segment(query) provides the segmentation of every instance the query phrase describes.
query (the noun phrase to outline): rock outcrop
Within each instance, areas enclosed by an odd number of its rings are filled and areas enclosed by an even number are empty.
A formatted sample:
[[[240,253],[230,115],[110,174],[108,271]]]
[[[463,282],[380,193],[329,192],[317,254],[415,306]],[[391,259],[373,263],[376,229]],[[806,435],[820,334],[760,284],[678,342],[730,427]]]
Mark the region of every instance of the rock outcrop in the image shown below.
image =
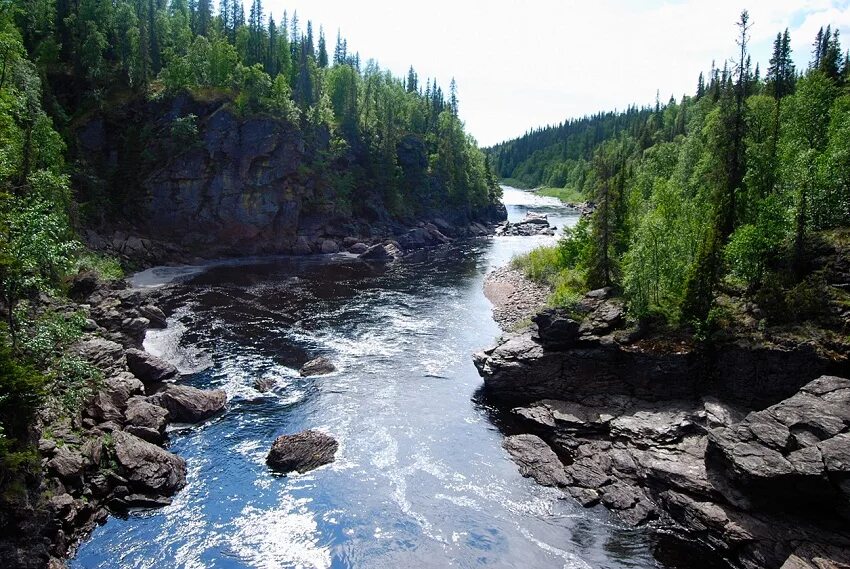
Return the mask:
[[[413,220],[394,215],[379,191],[352,200],[339,194],[332,172],[315,169],[316,144],[326,144],[328,140],[308,141],[296,123],[266,115],[242,115],[225,96],[199,100],[187,94],[155,101],[138,100],[94,114],[76,127],[75,154],[87,174],[79,179],[84,202],[88,191],[96,193],[100,186],[122,188],[111,198],[125,201],[115,208],[132,213],[116,227],[109,222],[84,236],[89,245],[142,265],[170,259],[189,260],[193,254],[214,257],[251,254],[327,254],[339,252],[344,238],[375,245],[375,238],[396,238],[407,249],[447,242],[452,234],[476,234],[481,226],[506,219],[505,207],[493,202],[471,211],[440,205]],[[421,161],[428,162],[424,143],[406,145],[399,166],[421,171]],[[330,167],[348,170],[357,157],[353,154]],[[176,121],[191,122],[190,133],[174,134]],[[417,223],[430,218],[446,220],[448,229],[435,223]]]
[[[186,467],[185,460],[157,446],[128,433],[122,431],[118,431],[113,434],[115,456],[122,474],[131,485],[131,489],[146,494],[151,494],[163,496],[171,496],[185,485]]]
[[[831,360],[808,345],[753,344],[726,338],[707,351],[685,336],[653,335],[637,327],[628,328],[622,304],[605,289],[592,292],[573,310],[547,309],[534,316],[531,329],[504,336],[496,346],[476,355],[475,362],[485,382],[485,392],[495,403],[512,409],[526,435],[507,436],[505,446],[524,475],[532,476],[542,484],[560,486],[583,506],[605,505],[630,525],[647,525],[701,544],[734,566],[750,569],[766,567],[838,567],[850,560],[850,531],[846,530],[850,511],[850,381],[821,373],[847,365],[844,359]]]
[[[104,378],[93,394],[68,417],[60,418],[45,414],[41,419],[41,438],[37,442],[43,465],[43,475],[33,477],[31,488],[13,501],[4,495],[0,509],[0,559],[9,567],[63,566],[59,559],[73,553],[78,541],[106,519],[110,511],[163,506],[185,483],[186,465],[183,459],[158,446],[165,442],[168,421],[199,422],[221,411],[226,403],[225,393],[160,383],[178,376],[173,366],[138,349],[148,326],[166,324],[164,314],[141,291],[126,289],[124,283],[103,283],[82,272],[71,283],[77,304],[62,305],[52,300],[52,309],[63,314],[86,313],[85,335],[71,348],[75,354],[98,368]]]
[[[182,423],[196,423],[207,419],[219,413],[224,409],[227,399],[225,392],[217,389],[211,390],[203,390],[184,385],[170,385],[147,399],[152,403],[166,409],[170,420]]]
[[[309,430],[291,435],[282,435],[275,440],[267,457],[267,464],[273,469],[282,473],[288,473],[294,471],[301,473],[307,472],[334,461],[338,445],[337,441],[330,436],[317,431]]]
[[[327,357],[321,356],[307,362],[300,368],[299,373],[302,377],[306,377],[329,374],[335,372],[337,368],[335,366]]]
[[[495,232],[497,236],[524,236],[547,235],[551,236],[555,235],[556,227],[550,225],[546,215],[532,212],[528,212],[523,220],[513,223],[506,221],[498,226]]]

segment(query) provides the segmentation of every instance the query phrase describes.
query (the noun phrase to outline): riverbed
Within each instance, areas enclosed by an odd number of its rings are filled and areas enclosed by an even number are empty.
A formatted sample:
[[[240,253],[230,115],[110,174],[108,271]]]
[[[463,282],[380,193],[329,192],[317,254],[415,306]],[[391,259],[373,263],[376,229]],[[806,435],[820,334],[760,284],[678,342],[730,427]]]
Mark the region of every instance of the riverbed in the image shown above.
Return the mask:
[[[181,381],[202,388],[223,388],[228,394],[227,412],[203,425],[171,430],[169,449],[188,460],[188,484],[167,508],[134,512],[122,519],[113,517],[82,544],[71,568],[154,568],[401,567],[634,568],[658,567],[647,531],[625,527],[602,508],[586,510],[558,490],[541,487],[521,476],[501,446],[500,414],[483,403],[471,354],[501,334],[481,287],[486,273],[553,237],[490,237],[448,246],[389,265],[368,265],[349,255],[265,258],[149,271],[135,278],[136,286],[164,288],[162,306],[170,315],[168,329],[148,332],[146,349],[175,363],[185,375]],[[311,428],[330,433],[341,443],[335,463],[304,475],[279,476],[268,470],[264,459],[275,436]],[[558,229],[579,219],[555,199],[505,187],[504,198],[512,222],[532,211],[546,213]],[[301,378],[296,371],[306,360],[323,354],[340,368],[329,376]],[[272,378],[276,387],[267,394],[252,387],[258,378]]]

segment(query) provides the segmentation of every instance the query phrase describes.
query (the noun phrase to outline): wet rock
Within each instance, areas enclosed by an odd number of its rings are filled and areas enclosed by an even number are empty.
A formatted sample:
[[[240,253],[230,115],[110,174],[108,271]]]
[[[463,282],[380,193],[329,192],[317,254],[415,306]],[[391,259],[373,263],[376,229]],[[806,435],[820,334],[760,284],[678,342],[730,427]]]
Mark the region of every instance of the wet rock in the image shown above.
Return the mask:
[[[252,384],[254,389],[262,393],[270,391],[276,386],[276,382],[273,378],[267,377],[256,379]]]
[[[335,365],[326,357],[319,357],[305,363],[300,369],[299,374],[303,377],[322,375],[333,373],[336,369]]]
[[[172,500],[166,496],[162,496],[139,494],[130,494],[123,498],[123,500],[127,507],[138,508],[158,508],[167,506],[171,504]]]
[[[339,252],[340,248],[337,242],[331,239],[327,239],[322,241],[321,248],[321,252],[324,254],[334,254]]]
[[[600,501],[600,495],[596,490],[574,486],[568,488],[569,494],[584,507],[591,507],[597,505]]]
[[[167,409],[170,420],[183,423],[196,423],[212,417],[223,410],[227,401],[226,393],[221,390],[201,390],[190,386],[176,385],[169,385],[163,390],[148,398],[148,403]]]
[[[394,244],[390,243],[388,244],[377,244],[370,247],[365,251],[359,255],[359,258],[366,261],[373,261],[386,262],[394,260],[402,256],[401,250]]]
[[[123,319],[121,325],[121,332],[132,341],[133,345],[140,347],[151,322],[146,318],[139,316],[140,317],[128,318]]]
[[[518,464],[520,472],[524,477],[531,477],[539,484],[546,486],[563,487],[570,484],[570,480],[565,472],[563,464],[551,448],[539,437],[529,434],[522,434],[508,437],[503,442],[503,446],[509,453],[514,461]]]
[[[186,464],[183,459],[159,447],[145,441],[129,433],[118,431],[113,434],[114,450],[116,459],[123,475],[132,486],[143,493],[168,496],[172,495],[185,485]]]
[[[146,318],[149,322],[151,328],[164,329],[167,327],[167,318],[162,310],[156,306],[151,304],[147,304],[140,307],[138,310],[142,317]]]
[[[338,445],[337,441],[328,435],[317,431],[310,430],[291,435],[282,435],[275,440],[267,457],[267,463],[272,469],[284,473],[295,471],[304,473],[334,461]]]
[[[369,248],[369,246],[362,242],[358,242],[348,247],[348,251],[353,254],[360,255],[366,252]]]
[[[550,226],[547,216],[544,214],[539,214],[532,212],[528,212],[523,220],[515,223],[505,222],[496,228],[496,235],[515,236],[555,235],[555,228]]]
[[[173,379],[177,377],[179,373],[175,366],[149,353],[142,350],[131,348],[126,351],[127,364],[131,372],[145,384],[152,383],[157,383]]]

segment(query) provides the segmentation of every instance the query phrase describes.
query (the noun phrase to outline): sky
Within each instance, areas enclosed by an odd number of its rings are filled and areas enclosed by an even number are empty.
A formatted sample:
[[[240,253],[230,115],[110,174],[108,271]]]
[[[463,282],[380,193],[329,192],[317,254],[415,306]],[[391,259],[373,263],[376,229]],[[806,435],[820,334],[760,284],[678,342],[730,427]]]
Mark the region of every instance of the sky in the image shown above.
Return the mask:
[[[630,104],[653,105],[659,92],[662,102],[695,92],[699,71],[708,72],[714,59],[719,67],[735,54],[736,23],[743,8],[751,12],[751,54],[765,72],[775,34],[789,27],[797,68],[806,66],[817,29],[828,24],[840,29],[844,48],[850,47],[850,0],[649,0],[639,1],[597,0],[582,2],[567,0],[430,0],[410,3],[402,0],[265,0],[264,9],[279,21],[285,8],[290,16],[296,10],[303,30],[310,19],[316,31],[322,25],[332,54],[338,28],[348,41],[349,51],[359,51],[362,62],[374,57],[383,68],[403,77],[412,64],[424,85],[426,78],[437,78],[445,93],[453,76],[457,81],[461,118],[482,147],[521,135],[527,130],[600,111],[624,109]]]

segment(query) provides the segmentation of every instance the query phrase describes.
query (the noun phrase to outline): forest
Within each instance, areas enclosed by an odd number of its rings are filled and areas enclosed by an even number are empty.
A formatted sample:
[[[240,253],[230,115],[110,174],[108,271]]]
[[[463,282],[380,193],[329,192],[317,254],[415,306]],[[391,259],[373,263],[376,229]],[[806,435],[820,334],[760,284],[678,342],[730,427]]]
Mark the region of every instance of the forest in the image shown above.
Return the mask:
[[[699,75],[696,93],[644,108],[632,107],[621,113],[604,113],[529,132],[520,138],[486,149],[499,177],[523,187],[551,186],[595,203],[596,211],[568,230],[557,246],[540,248],[514,262],[530,276],[553,286],[555,303],[570,306],[587,290],[610,286],[624,294],[632,318],[707,331],[720,320],[715,296],[721,291],[737,291],[751,295],[775,323],[803,320],[823,305],[825,292],[809,264],[812,251],[825,241],[845,241],[850,213],[850,55],[842,50],[838,29],[822,28],[814,39],[810,63],[805,69],[795,69],[788,29],[776,35],[768,69],[753,68],[749,51],[751,20],[745,10],[737,24],[736,58]]]
[[[217,8],[208,0],[0,0],[0,309],[4,322],[0,329],[0,487],[20,489],[41,471],[31,428],[38,409],[61,415],[98,388],[98,371],[65,349],[81,335],[86,320],[79,315],[50,312],[48,299],[65,297],[69,278],[81,270],[95,270],[108,280],[122,275],[118,261],[87,251],[78,236],[87,225],[105,217],[120,220],[126,214],[120,185],[96,184],[74,149],[74,128],[85,118],[137,101],[164,100],[184,94],[197,99],[224,98],[232,111],[244,116],[262,115],[293,124],[306,142],[309,167],[304,176],[323,179],[336,190],[336,200],[355,212],[367,195],[379,194],[390,214],[409,217],[434,208],[470,209],[494,203],[501,192],[484,156],[459,120],[457,90],[453,79],[446,94],[435,79],[422,81],[412,66],[406,77],[396,78],[373,60],[363,61],[338,33],[331,46],[323,29],[284,12],[278,19],[264,10],[261,0],[253,0],[247,12],[239,0],[222,0]],[[176,117],[168,133],[177,147],[197,134],[197,116]]]

